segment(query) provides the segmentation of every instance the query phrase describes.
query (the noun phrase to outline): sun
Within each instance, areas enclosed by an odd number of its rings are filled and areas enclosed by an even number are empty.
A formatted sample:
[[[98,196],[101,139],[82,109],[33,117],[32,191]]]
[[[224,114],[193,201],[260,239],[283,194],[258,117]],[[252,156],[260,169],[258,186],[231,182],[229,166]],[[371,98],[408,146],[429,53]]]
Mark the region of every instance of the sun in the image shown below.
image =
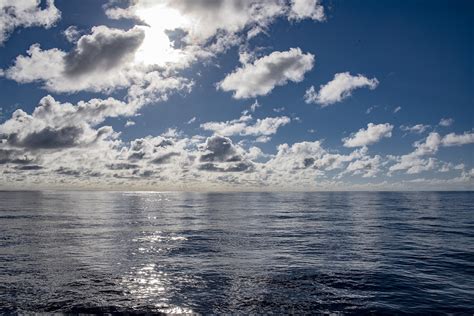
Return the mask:
[[[145,37],[144,41],[136,53],[135,58],[135,62],[147,65],[158,65],[162,66],[169,63],[177,63],[184,58],[184,54],[182,50],[174,48],[172,43],[166,33],[167,30],[174,30],[179,28],[183,28],[189,25],[189,20],[176,10],[163,5],[156,5],[151,7],[137,9],[136,15],[147,24],[141,27],[145,33]]]

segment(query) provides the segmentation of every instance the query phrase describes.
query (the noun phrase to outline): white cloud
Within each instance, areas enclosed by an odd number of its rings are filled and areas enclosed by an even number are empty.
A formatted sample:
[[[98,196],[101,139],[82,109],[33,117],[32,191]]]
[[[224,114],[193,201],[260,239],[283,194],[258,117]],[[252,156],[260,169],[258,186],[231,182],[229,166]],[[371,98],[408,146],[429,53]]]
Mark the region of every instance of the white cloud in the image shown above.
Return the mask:
[[[221,135],[226,136],[238,135],[245,136],[267,136],[275,134],[279,128],[291,122],[291,119],[285,116],[279,117],[269,117],[262,119],[257,119],[252,125],[252,116],[248,115],[242,115],[239,119],[223,122],[208,122],[200,125],[205,130],[212,131]],[[266,138],[260,138],[259,141],[266,140]]]
[[[447,127],[451,126],[454,122],[454,119],[450,118],[442,118],[439,123],[440,126]]]
[[[108,126],[97,127],[107,117],[132,115],[134,111],[125,104],[112,99],[81,102],[76,105],[58,102],[47,96],[30,116],[19,109],[6,123],[0,125],[0,168],[4,177],[2,184],[21,183],[23,187],[39,183],[43,186],[116,188],[193,189],[289,189],[293,190],[357,188],[354,183],[341,181],[352,175],[373,178],[381,174],[387,163],[380,155],[369,156],[367,146],[345,154],[332,152],[322,146],[320,141],[278,145],[276,155],[267,154],[255,146],[246,149],[243,142],[236,144],[228,137],[216,135],[207,138],[197,135],[190,137],[173,128],[158,136],[149,136],[133,140],[129,143],[122,142],[117,134]],[[437,146],[443,146],[443,138],[433,134],[423,142],[416,144],[420,155],[434,153]],[[410,174],[445,166],[433,157],[411,166]],[[462,167],[462,174],[458,179],[448,180],[460,186],[469,186],[470,176]],[[380,188],[390,188],[394,183],[380,184]],[[425,180],[418,180],[412,186],[423,185]],[[446,145],[453,143],[450,136],[446,141]],[[242,119],[250,123],[253,119]],[[459,139],[455,143],[467,142]]]
[[[370,123],[367,125],[367,129],[361,129],[350,137],[342,139],[345,147],[358,147],[367,146],[375,143],[379,141],[383,138],[388,138],[392,136],[393,125],[388,123],[382,124],[376,124]]]
[[[401,106],[397,106],[393,111],[393,113],[397,113],[403,108]]]
[[[100,26],[92,28],[91,34],[82,36],[70,52],[66,52],[56,49],[42,50],[38,44],[32,45],[27,52],[27,56],[18,56],[15,60],[13,66],[5,71],[6,77],[20,83],[41,82],[46,90],[54,92],[71,92],[88,91],[110,93],[118,89],[128,89],[128,97],[130,101],[140,105],[167,99],[169,93],[180,91],[189,92],[194,83],[170,71],[157,70],[153,68],[143,67],[134,63],[134,53],[143,39],[143,32],[136,27],[126,31]]]
[[[463,134],[456,134],[452,133],[443,137],[435,132],[431,132],[423,142],[414,142],[415,150],[408,154],[397,157],[395,157],[396,163],[389,168],[389,172],[404,170],[409,174],[414,174],[435,169],[436,165],[436,159],[432,158],[426,159],[423,157],[436,154],[441,146],[445,147],[460,146],[474,143],[474,133],[470,132],[466,132]]]
[[[95,130],[93,127],[104,121],[106,117],[131,116],[137,108],[111,98],[105,100],[93,99],[87,102],[79,102],[76,106],[69,103],[59,103],[50,96],[42,99],[31,115],[21,110],[17,110],[12,114],[12,118],[0,125],[0,139],[4,146],[29,150],[60,150],[64,148],[81,147],[94,144],[108,138],[113,138],[117,136],[108,125]]]
[[[186,124],[189,124],[187,125],[194,123],[196,121],[196,117],[192,117],[191,119],[186,122]]]
[[[179,26],[189,33],[186,39],[187,42],[197,41],[201,43],[206,41],[220,31],[224,31],[228,33],[235,33],[240,31],[247,27],[260,25],[264,27],[275,18],[283,14],[285,8],[280,1],[273,0],[265,1],[261,1],[251,0],[247,1],[219,0],[214,1],[198,0],[191,1],[181,0],[159,0],[155,1],[139,0],[127,9],[115,7],[110,7],[106,10],[106,14],[111,18],[129,18],[135,16],[143,19],[150,24],[157,24],[150,20],[154,12],[160,10],[164,10],[174,17],[182,20]]]
[[[315,103],[320,105],[323,107],[339,102],[350,96],[351,96],[353,90],[364,87],[367,87],[372,90],[376,88],[379,82],[376,78],[369,79],[363,75],[352,76],[349,72],[335,74],[334,79],[326,84],[321,86],[318,93],[312,85],[306,92],[304,97],[306,103]]]
[[[68,42],[73,43],[77,43],[78,40],[81,36],[81,31],[76,27],[78,26],[71,25],[73,26],[69,26],[65,31],[64,29],[63,33],[62,33]]]
[[[125,126],[126,127],[128,127],[136,125],[136,124],[135,122],[131,120],[127,120]]]
[[[370,114],[377,106],[372,106],[368,108],[367,107],[366,114]]]
[[[319,0],[291,0],[291,8],[289,16],[289,19],[294,20],[300,20],[310,18],[314,20],[323,21],[325,20],[325,15],[323,6],[321,6]]]
[[[364,156],[363,158],[350,162],[347,167],[345,173],[351,173],[357,175],[361,175],[366,178],[369,177],[373,177],[377,175],[381,170],[382,158],[377,155],[373,157]]]
[[[41,9],[40,5],[42,1],[38,0],[2,0],[0,3],[0,46],[7,40],[14,29],[21,27],[32,27],[36,26],[40,27],[49,28],[53,26],[61,17],[61,12],[55,7],[54,0],[47,0],[45,8]]]
[[[420,134],[424,132],[431,127],[429,126],[431,125],[417,124],[416,125],[410,126],[401,125],[400,128],[403,131],[407,132]]]
[[[160,91],[171,86],[183,88],[187,92],[192,85],[192,81],[178,76],[176,72],[199,60],[205,60],[211,58],[233,46],[243,42],[246,32],[257,33],[264,30],[278,17],[288,17],[297,4],[291,4],[287,1],[275,0],[266,1],[260,0],[241,1],[237,0],[219,0],[210,2],[206,0],[187,1],[181,0],[137,0],[130,3],[129,7],[116,7],[117,2],[111,0],[106,6],[106,13],[112,18],[139,19],[140,23],[128,30],[122,30],[101,26],[92,27],[91,34],[80,36],[81,32],[74,26],[68,27],[63,33],[69,41],[77,45],[69,52],[54,48],[43,51],[38,44],[32,45],[25,56],[18,56],[10,68],[1,72],[5,76],[20,83],[40,82],[47,91],[65,93],[86,91],[110,93],[118,89],[129,89],[134,98],[139,98],[143,103],[166,98],[166,93]],[[39,0],[30,0],[12,1],[8,0],[4,6],[15,7],[18,12],[38,10],[44,15],[53,12],[54,4],[49,0],[45,10],[39,10]],[[299,81],[299,77],[288,68],[275,85],[282,84],[288,80]],[[176,29],[183,30],[183,35],[169,35]],[[320,11],[322,7],[317,3],[314,8]],[[307,19],[316,17],[312,14],[307,14]],[[50,19],[47,25],[52,25],[54,19]],[[175,47],[177,40],[182,44]],[[30,15],[28,21],[35,21]]]
[[[57,49],[42,50],[38,44],[32,45],[27,52],[28,56],[17,56],[13,66],[6,70],[7,78],[23,83],[42,81],[47,90],[55,92],[75,92],[83,90],[96,91],[103,91],[112,90],[118,87],[124,87],[129,85],[133,75],[127,67],[133,58],[133,54],[143,39],[143,33],[137,28],[126,31],[101,26],[92,28],[92,34],[80,37],[74,49],[67,53]]]
[[[256,60],[252,63],[245,64],[224,78],[217,86],[224,91],[234,91],[233,97],[237,99],[255,97],[261,95],[267,95],[277,86],[285,85],[288,81],[299,82],[304,79],[304,74],[313,68],[314,62],[314,55],[309,53],[305,54],[298,48],[291,48],[290,50],[282,52],[277,51]]]
[[[256,99],[255,102],[251,105],[250,110],[251,112],[255,112],[257,108],[261,107],[261,103],[260,105],[259,103]]]
[[[255,142],[258,143],[266,143],[270,141],[271,139],[271,137],[269,136],[260,136],[256,138]]]
[[[472,132],[465,132],[464,134],[460,134],[460,135],[453,133],[447,134],[447,135],[443,137],[441,142],[443,146],[449,147],[454,146],[459,146],[474,143],[474,133]]]
[[[299,20],[308,18],[320,21],[324,19],[324,10],[319,1],[311,0],[296,0],[291,2],[278,0],[216,0],[212,1],[202,0],[158,0],[154,1],[144,0],[137,0],[129,7],[125,9],[113,6],[113,2],[107,7],[106,14],[111,18],[125,18],[138,17],[146,22],[157,31],[165,28],[155,18],[160,10],[168,14],[160,18],[165,21],[170,29],[178,27],[183,29],[187,34],[184,41],[190,44],[202,44],[217,36],[221,39],[243,31],[253,35],[265,29],[278,17],[286,16],[290,19]]]

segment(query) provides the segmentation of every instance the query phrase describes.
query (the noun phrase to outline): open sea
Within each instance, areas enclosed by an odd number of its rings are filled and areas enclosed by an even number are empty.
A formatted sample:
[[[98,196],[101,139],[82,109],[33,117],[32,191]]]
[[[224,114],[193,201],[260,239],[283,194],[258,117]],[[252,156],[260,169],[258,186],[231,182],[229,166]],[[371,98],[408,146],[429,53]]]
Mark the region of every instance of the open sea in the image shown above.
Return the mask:
[[[316,314],[320,313],[351,314],[459,314],[472,315],[474,311],[474,192],[336,192],[314,193],[203,193],[113,192],[39,192],[0,192],[0,314],[51,313],[113,313],[143,314],[176,313],[218,314],[225,313],[250,314]]]

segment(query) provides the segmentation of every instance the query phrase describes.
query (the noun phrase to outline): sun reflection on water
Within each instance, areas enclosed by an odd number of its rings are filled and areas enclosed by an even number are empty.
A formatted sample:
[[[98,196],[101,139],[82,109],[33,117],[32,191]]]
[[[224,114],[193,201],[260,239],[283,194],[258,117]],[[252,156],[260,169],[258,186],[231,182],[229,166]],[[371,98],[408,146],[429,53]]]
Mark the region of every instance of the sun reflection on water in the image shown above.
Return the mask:
[[[168,273],[169,269],[165,266],[153,262],[160,262],[159,255],[165,251],[180,246],[180,243],[188,239],[184,236],[170,235],[166,235],[161,232],[154,232],[131,240],[138,243],[137,252],[131,253],[135,256],[146,256],[149,263],[139,266],[131,267],[129,271],[122,279],[122,284],[127,290],[129,294],[139,305],[151,307],[158,312],[169,314],[193,314],[193,309],[182,306],[177,306],[170,301],[174,292],[179,291],[180,284],[188,282],[184,276],[175,276]]]

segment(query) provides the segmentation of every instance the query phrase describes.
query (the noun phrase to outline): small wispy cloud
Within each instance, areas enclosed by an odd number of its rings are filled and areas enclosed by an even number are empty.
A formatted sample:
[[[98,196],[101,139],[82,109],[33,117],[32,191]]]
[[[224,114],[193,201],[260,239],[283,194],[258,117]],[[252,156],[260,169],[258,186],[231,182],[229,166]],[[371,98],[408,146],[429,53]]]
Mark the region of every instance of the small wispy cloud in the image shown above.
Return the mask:
[[[366,111],[366,114],[370,114],[377,106],[373,106],[369,107]]]
[[[187,125],[194,123],[196,121],[196,117],[192,117],[191,119],[186,122],[186,124],[189,124]]]
[[[401,125],[400,128],[403,131],[407,132],[420,134],[424,132],[429,128],[430,128],[430,125],[419,124],[415,124],[417,125],[409,126]]]
[[[442,118],[439,123],[440,126],[447,127],[451,126],[454,122],[454,119],[450,118]]]
[[[128,127],[136,125],[137,124],[133,121],[132,120],[128,120],[125,125],[125,127]]]

